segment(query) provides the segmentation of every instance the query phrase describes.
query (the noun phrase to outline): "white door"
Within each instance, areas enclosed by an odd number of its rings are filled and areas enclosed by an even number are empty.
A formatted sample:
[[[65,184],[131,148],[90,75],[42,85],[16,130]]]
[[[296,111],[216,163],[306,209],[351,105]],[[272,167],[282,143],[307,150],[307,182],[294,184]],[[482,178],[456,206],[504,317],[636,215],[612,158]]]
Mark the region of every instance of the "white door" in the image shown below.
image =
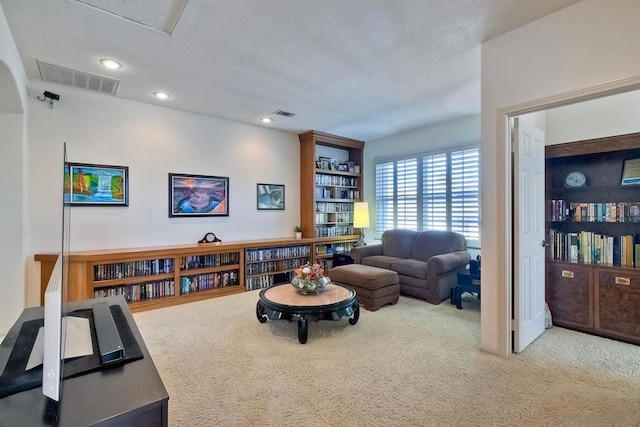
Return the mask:
[[[513,140],[514,161],[513,186],[514,261],[513,308],[513,351],[520,352],[545,331],[545,226],[544,217],[545,211],[544,176],[544,133],[530,124],[517,118],[514,119]]]

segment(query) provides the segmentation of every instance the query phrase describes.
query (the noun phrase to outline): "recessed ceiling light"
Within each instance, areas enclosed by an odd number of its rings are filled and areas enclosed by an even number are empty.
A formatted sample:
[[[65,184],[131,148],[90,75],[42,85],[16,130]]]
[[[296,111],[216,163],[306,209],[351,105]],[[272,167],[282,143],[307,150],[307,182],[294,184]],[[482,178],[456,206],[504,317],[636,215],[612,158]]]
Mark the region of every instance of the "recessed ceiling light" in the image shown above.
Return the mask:
[[[166,100],[166,99],[170,98],[170,95],[164,92],[154,92],[154,95],[158,98],[162,100]]]
[[[263,117],[259,120],[261,120],[261,122],[266,123],[270,123],[274,120],[268,117]]]
[[[122,64],[119,62],[111,59],[105,58],[103,58],[98,61],[105,67],[113,70],[122,68]]]

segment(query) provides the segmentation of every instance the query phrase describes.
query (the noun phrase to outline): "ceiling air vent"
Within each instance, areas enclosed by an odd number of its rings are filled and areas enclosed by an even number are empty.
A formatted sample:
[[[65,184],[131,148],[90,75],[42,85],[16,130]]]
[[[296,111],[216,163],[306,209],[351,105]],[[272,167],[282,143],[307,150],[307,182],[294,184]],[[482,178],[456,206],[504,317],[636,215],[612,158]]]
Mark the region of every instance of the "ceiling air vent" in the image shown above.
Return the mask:
[[[44,81],[73,86],[110,94],[115,95],[120,80],[117,80],[102,76],[59,66],[39,61],[36,61],[39,69],[41,79]]]
[[[292,117],[296,114],[294,113],[293,113],[281,110],[277,110],[272,113],[275,114],[287,117]]]

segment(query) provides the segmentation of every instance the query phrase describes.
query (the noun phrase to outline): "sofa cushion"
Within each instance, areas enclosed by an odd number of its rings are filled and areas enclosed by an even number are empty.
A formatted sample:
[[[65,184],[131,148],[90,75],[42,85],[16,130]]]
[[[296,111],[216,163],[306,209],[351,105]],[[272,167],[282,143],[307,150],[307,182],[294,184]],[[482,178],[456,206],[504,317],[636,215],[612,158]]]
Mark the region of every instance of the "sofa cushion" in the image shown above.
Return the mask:
[[[396,229],[388,230],[384,232],[381,239],[383,248],[382,255],[391,257],[404,258],[411,258],[412,249],[418,232],[412,230]]]
[[[427,279],[428,276],[427,263],[428,262],[414,259],[404,259],[392,263],[391,269],[399,273],[399,274],[413,277],[421,279]]]
[[[402,258],[380,255],[376,256],[371,256],[367,257],[362,260],[362,264],[365,265],[382,268],[386,269],[391,270],[392,263],[403,260]]]
[[[464,251],[467,249],[466,238],[461,234],[456,232],[440,230],[430,230],[419,233],[415,238],[412,249],[411,254],[404,258],[412,258],[423,261],[428,261],[432,256],[459,251]]]

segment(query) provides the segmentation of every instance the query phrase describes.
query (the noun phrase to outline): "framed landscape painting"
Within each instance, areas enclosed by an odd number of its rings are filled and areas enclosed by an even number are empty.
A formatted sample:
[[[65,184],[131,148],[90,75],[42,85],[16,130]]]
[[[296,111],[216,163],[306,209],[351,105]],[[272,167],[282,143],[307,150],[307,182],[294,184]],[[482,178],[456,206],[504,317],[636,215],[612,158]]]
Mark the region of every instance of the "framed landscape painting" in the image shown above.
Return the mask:
[[[169,173],[169,217],[191,217],[214,216],[229,216],[229,178],[216,176],[194,175]]]
[[[65,201],[72,206],[128,206],[128,167],[124,166],[98,165],[94,164],[74,163],[67,163],[67,169],[65,172],[65,184],[64,193]]]
[[[257,210],[285,210],[285,186],[277,184],[257,184]]]

